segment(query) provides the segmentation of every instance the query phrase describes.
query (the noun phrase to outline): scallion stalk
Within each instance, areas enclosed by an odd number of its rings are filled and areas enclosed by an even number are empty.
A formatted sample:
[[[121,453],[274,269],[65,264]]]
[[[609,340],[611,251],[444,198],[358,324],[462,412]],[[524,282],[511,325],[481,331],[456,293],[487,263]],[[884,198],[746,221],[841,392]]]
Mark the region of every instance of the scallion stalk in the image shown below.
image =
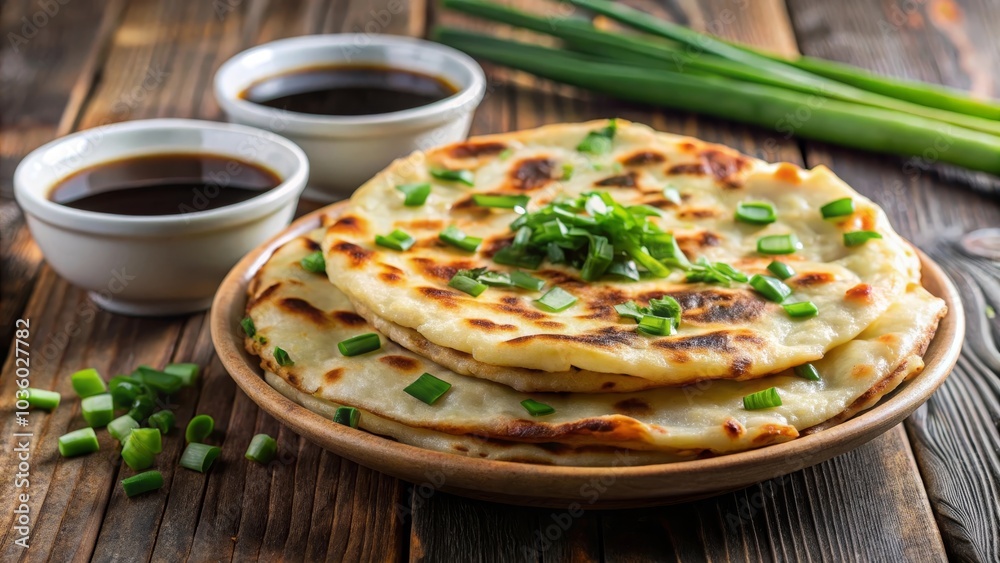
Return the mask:
[[[381,345],[380,336],[376,333],[366,333],[349,338],[338,343],[338,348],[342,355],[349,357],[363,354],[380,349]]]
[[[267,434],[261,434],[254,435],[245,453],[245,458],[262,464],[267,464],[275,457],[277,450],[277,444],[275,439]]]
[[[186,428],[185,435],[186,441],[190,443],[195,442],[202,442],[211,434],[214,429],[214,418],[208,415],[202,414],[194,417],[190,420]]]
[[[450,383],[444,381],[428,373],[423,373],[420,377],[404,389],[406,393],[429,405],[433,405],[438,400],[452,387]]]
[[[62,396],[57,392],[47,390],[32,388],[27,388],[28,396],[27,400],[30,406],[50,411],[55,410],[58,406]]]
[[[133,418],[126,414],[112,420],[107,426],[108,433],[120,443],[124,443],[131,431],[140,427],[139,423]]]
[[[334,416],[334,422],[340,424],[354,428],[358,428],[360,417],[360,412],[357,408],[341,406],[336,409]]]
[[[101,394],[89,396],[81,400],[81,412],[88,425],[95,428],[99,427],[103,427],[113,420],[114,416],[114,403],[110,393],[103,393]]]
[[[192,442],[187,444],[183,452],[179,461],[179,465],[185,468],[204,473],[208,470],[221,452],[220,447],[206,445],[201,443]]]
[[[743,402],[745,410],[757,410],[777,407],[783,404],[775,386],[765,390],[759,391],[743,397]]]
[[[100,446],[95,432],[93,428],[87,427],[63,435],[58,438],[58,450],[63,457],[70,457],[98,451]]]
[[[107,386],[95,368],[87,368],[76,372],[71,375],[71,383],[73,388],[80,397],[84,398],[107,392]]]
[[[126,495],[130,498],[141,494],[161,489],[164,483],[163,477],[160,471],[154,470],[150,470],[124,479],[120,482]]]
[[[149,416],[147,423],[149,426],[157,429],[163,434],[167,434],[170,430],[174,428],[176,423],[176,418],[173,412],[169,410],[161,410]]]

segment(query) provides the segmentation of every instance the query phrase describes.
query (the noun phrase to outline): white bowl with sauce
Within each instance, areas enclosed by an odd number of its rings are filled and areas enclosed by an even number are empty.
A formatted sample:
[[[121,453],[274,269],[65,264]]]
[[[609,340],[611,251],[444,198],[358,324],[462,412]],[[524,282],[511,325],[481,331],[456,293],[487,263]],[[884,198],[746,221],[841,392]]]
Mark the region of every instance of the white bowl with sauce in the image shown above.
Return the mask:
[[[312,173],[306,196],[323,201],[332,201],[346,197],[395,159],[419,150],[462,140],[467,136],[473,114],[485,94],[486,80],[481,67],[469,56],[444,45],[408,37],[360,34],[331,34],[289,38],[254,47],[235,56],[221,66],[214,78],[215,97],[230,121],[267,129],[287,137],[300,145],[310,158]],[[307,113],[273,107],[247,99],[250,89],[267,81],[313,69],[349,69],[353,67],[376,67],[438,78],[453,87],[454,93],[426,104],[399,110],[357,115]]]
[[[112,312],[142,316],[183,314],[207,309],[222,278],[241,257],[289,224],[308,178],[309,164],[304,152],[293,143],[273,133],[244,126],[186,119],[154,119],[121,123],[78,132],[46,144],[25,157],[14,172],[14,196],[24,212],[30,231],[52,269],[71,283],[87,290],[98,305]],[[225,164],[220,170],[221,176],[174,209],[165,209],[166,214],[142,215],[102,212],[77,208],[52,200],[53,192],[69,178],[109,163],[160,155],[213,155]],[[222,206],[224,190],[212,189],[243,175],[241,164],[272,172],[278,185],[254,194],[240,195],[242,201]]]

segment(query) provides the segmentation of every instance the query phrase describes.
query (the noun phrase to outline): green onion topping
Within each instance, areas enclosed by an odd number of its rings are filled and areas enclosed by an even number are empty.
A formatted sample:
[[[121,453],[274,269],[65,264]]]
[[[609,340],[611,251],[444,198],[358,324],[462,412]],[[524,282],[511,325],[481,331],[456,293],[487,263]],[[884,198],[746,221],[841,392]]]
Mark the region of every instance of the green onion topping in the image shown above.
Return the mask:
[[[161,472],[156,470],[150,470],[124,479],[120,482],[126,495],[130,498],[141,494],[157,490],[162,488],[164,482]]]
[[[252,439],[245,453],[245,458],[262,464],[267,464],[274,458],[277,450],[277,444],[275,439],[267,434],[256,434]]]
[[[472,196],[475,204],[479,206],[495,208],[514,209],[520,208],[525,210],[530,200],[530,196],[522,195],[501,195],[475,194]]]
[[[179,465],[188,469],[198,471],[203,473],[208,470],[221,452],[219,447],[193,442],[188,443],[179,460]]]
[[[430,172],[431,176],[437,179],[462,183],[468,186],[474,186],[474,176],[472,171],[468,170],[431,169]]]
[[[131,431],[140,427],[139,423],[133,418],[126,414],[112,420],[107,426],[108,433],[114,438],[122,444],[131,432]]]
[[[180,376],[162,371],[156,370],[145,366],[141,366],[137,369],[141,380],[145,385],[157,392],[168,394],[172,394],[178,391],[184,383]]]
[[[762,254],[776,255],[777,254],[790,254],[802,248],[802,244],[794,234],[788,234],[784,235],[773,235],[761,237],[757,243],[757,251]]]
[[[276,346],[273,352],[274,357],[279,366],[286,367],[294,365],[295,362],[291,359],[287,352],[281,348]]]
[[[482,238],[469,236],[452,224],[439,233],[440,240],[466,251],[474,253],[482,242]]]
[[[178,376],[181,380],[182,386],[187,387],[194,385],[200,372],[200,368],[198,364],[190,363],[173,363],[164,367],[164,372]]]
[[[792,293],[791,288],[776,278],[768,276],[755,275],[750,278],[749,283],[752,287],[766,298],[776,303],[780,303]]]
[[[357,408],[351,407],[342,407],[337,408],[334,415],[334,422],[340,424],[354,428],[358,428],[360,416],[360,412]]]
[[[777,407],[783,404],[775,386],[743,397],[743,402],[745,410],[757,410]]]
[[[806,318],[815,316],[818,312],[818,307],[810,301],[805,301],[794,303],[782,305],[788,315],[794,318]]]
[[[678,190],[675,187],[669,186],[664,188],[662,194],[665,199],[670,202],[676,205],[680,205],[682,202],[682,198]]]
[[[568,180],[572,178],[574,171],[574,165],[567,163],[562,164],[562,172],[561,179]]]
[[[686,281],[693,283],[699,282],[706,283],[716,283],[723,284],[727,286],[733,281],[744,283],[748,281],[747,276],[742,272],[736,269],[730,265],[722,262],[711,263],[704,257],[699,257],[695,264],[690,265],[686,277]]]
[[[185,435],[186,442],[202,442],[211,434],[214,429],[214,418],[209,415],[202,414],[194,417],[190,420],[186,428]]]
[[[27,400],[30,406],[46,410],[51,411],[58,407],[62,396],[57,392],[47,390],[32,388],[27,388],[28,396]]]
[[[642,317],[638,324],[637,328],[638,332],[655,336],[667,336],[676,333],[676,326],[674,318],[661,317],[647,314]]]
[[[99,443],[93,428],[88,427],[65,434],[58,439],[58,450],[63,457],[71,457],[94,452],[99,450]]]
[[[253,338],[256,334],[256,329],[252,318],[248,316],[241,321],[241,326],[244,332],[248,337]]]
[[[795,271],[789,266],[783,262],[777,261],[772,261],[767,267],[768,270],[781,280],[787,279],[795,275]]]
[[[380,349],[381,345],[380,336],[376,333],[367,333],[358,335],[342,341],[338,343],[338,348],[342,355],[350,357],[360,355]]]
[[[813,381],[820,381],[820,374],[813,364],[808,363],[795,367],[793,371],[796,375],[805,379]]]
[[[533,399],[526,399],[520,402],[521,404],[527,411],[533,417],[549,415],[555,412],[554,408],[548,404],[542,403]]]
[[[325,273],[326,267],[324,256],[321,251],[315,251],[300,260],[300,265],[306,270],[313,273]]]
[[[113,420],[114,416],[114,405],[112,397],[109,393],[98,394],[84,398],[81,402],[81,410],[84,418],[90,427],[103,427]]]
[[[76,372],[71,375],[71,380],[72,386],[76,392],[82,399],[93,395],[104,393],[108,390],[105,384],[96,369],[88,368]]]
[[[751,224],[762,225],[769,224],[775,222],[777,218],[777,214],[773,205],[766,202],[742,202],[737,205],[735,216],[736,220]]]
[[[455,274],[448,283],[449,286],[472,296],[477,297],[485,291],[489,287],[485,284],[481,283],[470,277],[459,274]]]
[[[843,238],[844,244],[849,247],[856,246],[863,244],[869,240],[876,239],[882,239],[883,237],[880,233],[872,231],[856,231],[852,232],[844,233]]]
[[[575,296],[556,286],[552,288],[538,299],[535,302],[537,306],[549,312],[560,312],[574,305],[578,300]]]
[[[401,230],[397,229],[386,235],[375,235],[375,244],[384,247],[399,251],[406,251],[416,242],[413,237]]]
[[[833,201],[821,207],[820,210],[823,218],[826,219],[850,215],[854,213],[855,209],[854,202],[852,198],[847,197]]]
[[[404,389],[406,393],[431,406],[446,393],[452,386],[448,383],[428,373],[423,373],[419,378]]]
[[[615,135],[617,128],[617,123],[615,119],[611,119],[607,126],[600,129],[589,132],[577,147],[577,151],[598,155],[610,152],[612,145],[612,141]]]
[[[412,183],[395,186],[395,188],[404,194],[404,206],[416,207],[424,205],[431,191],[431,184],[428,182]]]
[[[161,410],[149,416],[147,422],[148,426],[158,429],[162,434],[166,434],[175,427],[176,421],[174,413],[169,410]]]

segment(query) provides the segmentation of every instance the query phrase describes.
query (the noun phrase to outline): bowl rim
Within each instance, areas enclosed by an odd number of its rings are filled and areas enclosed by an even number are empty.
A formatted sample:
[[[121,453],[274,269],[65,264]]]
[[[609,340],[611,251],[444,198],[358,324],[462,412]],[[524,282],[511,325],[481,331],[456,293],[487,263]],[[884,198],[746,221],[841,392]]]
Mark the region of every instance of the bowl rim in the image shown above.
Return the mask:
[[[480,102],[486,91],[486,78],[483,69],[473,58],[458,50],[448,46],[419,38],[381,34],[353,33],[309,35],[280,39],[249,48],[226,60],[215,73],[213,81],[215,99],[227,114],[233,114],[240,119],[249,119],[258,124],[286,122],[310,127],[309,131],[317,136],[332,136],[336,132],[352,127],[354,135],[364,133],[366,128],[382,128],[388,125],[399,127],[414,125],[431,120],[445,120],[447,115],[466,111]],[[247,61],[272,51],[281,51],[288,60],[287,53],[310,49],[339,47],[350,45],[362,51],[382,47],[406,49],[436,53],[457,63],[469,77],[469,84],[461,85],[457,92],[443,99],[415,108],[385,113],[356,116],[327,116],[281,110],[248,101],[239,96],[241,91],[263,77],[248,81],[238,81],[237,77]],[[282,73],[302,68],[302,64],[284,63]],[[351,61],[348,57],[339,54],[328,61],[332,64]]]
[[[342,202],[316,210],[296,220],[287,229],[243,258],[229,273],[218,290],[211,310],[210,327],[215,348],[224,368],[253,402],[298,434],[336,454],[376,470],[413,482],[426,482],[430,471],[441,471],[449,480],[440,489],[498,502],[565,508],[568,503],[580,503],[585,485],[611,477],[617,485],[607,490],[598,504],[583,508],[612,508],[677,502],[670,497],[697,498],[740,488],[808,467],[860,446],[893,427],[924,403],[948,376],[958,359],[964,338],[965,314],[956,288],[940,267],[919,250],[925,288],[929,280],[949,308],[923,358],[930,359],[923,371],[870,408],[837,425],[789,441],[752,450],[703,459],[648,465],[622,465],[606,467],[550,466],[472,458],[420,448],[338,424],[296,403],[267,384],[258,365],[244,349],[238,323],[244,315],[247,283],[278,246],[320,225],[323,215],[336,216],[348,203]]]
[[[252,221],[281,207],[282,202],[300,195],[306,186],[309,175],[309,162],[303,150],[291,140],[269,131],[245,125],[202,120],[177,118],[154,118],[115,123],[82,130],[51,141],[33,150],[18,163],[13,178],[15,200],[27,214],[40,221],[86,233],[135,235],[184,234],[225,227]],[[115,156],[88,162],[85,157],[79,164],[72,166],[54,182],[41,188],[29,176],[35,166],[44,166],[44,158],[51,151],[59,147],[98,135],[102,138],[141,131],[154,135],[158,131],[217,131],[233,133],[267,143],[287,152],[295,162],[292,173],[283,177],[277,186],[247,200],[220,208],[169,215],[138,216],[80,210],[56,203],[46,197],[53,187],[64,179],[84,169],[115,160]],[[211,153],[241,158],[235,150],[212,149]],[[150,150],[139,154],[166,154],[164,150]],[[193,146],[190,152],[199,152]]]

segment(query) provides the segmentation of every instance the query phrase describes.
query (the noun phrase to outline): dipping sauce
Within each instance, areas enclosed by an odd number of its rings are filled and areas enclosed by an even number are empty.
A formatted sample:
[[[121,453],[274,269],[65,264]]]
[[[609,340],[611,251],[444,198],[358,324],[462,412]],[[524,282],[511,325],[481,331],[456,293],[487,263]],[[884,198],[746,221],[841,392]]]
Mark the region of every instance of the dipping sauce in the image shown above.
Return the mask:
[[[258,81],[241,93],[240,97],[254,103],[300,113],[335,116],[351,116],[380,114],[410,109],[430,104],[455,94],[458,90],[444,79],[412,71],[380,66],[342,65],[304,68]]]
[[[53,187],[48,196],[51,201],[80,210],[104,213],[141,216],[174,215],[220,208],[245,201],[276,187],[281,183],[280,177],[270,170],[234,157],[202,153],[168,153],[141,156],[106,162],[81,170],[62,180]]]

